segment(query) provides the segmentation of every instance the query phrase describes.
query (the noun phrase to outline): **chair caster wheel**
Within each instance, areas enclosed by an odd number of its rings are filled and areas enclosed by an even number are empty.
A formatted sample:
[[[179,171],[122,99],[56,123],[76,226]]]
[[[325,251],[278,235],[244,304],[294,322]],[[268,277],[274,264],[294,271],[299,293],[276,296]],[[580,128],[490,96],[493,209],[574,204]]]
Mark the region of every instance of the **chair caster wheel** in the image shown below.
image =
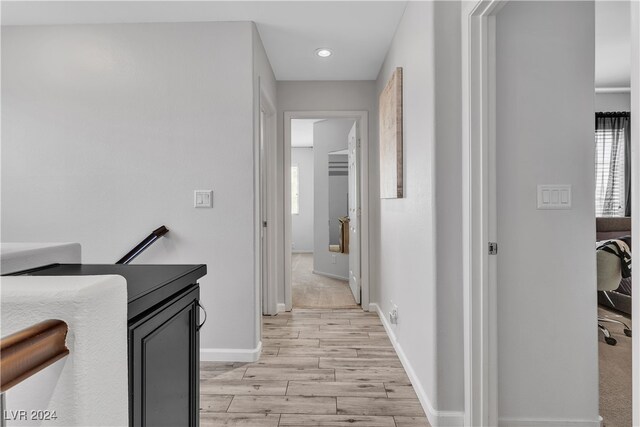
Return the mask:
[[[611,337],[605,337],[604,339],[606,343],[612,346],[615,346],[617,344],[617,340]]]
[[[630,329],[626,329],[625,327],[624,331],[625,335],[629,337],[632,337],[632,331]]]

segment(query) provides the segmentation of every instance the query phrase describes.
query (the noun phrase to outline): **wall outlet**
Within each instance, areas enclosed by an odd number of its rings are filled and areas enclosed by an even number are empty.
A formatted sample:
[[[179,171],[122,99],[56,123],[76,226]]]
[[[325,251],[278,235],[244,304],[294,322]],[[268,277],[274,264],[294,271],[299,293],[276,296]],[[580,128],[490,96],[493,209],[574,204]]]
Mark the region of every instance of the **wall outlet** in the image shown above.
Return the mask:
[[[337,262],[337,257],[336,255],[332,255],[331,263],[334,264],[338,263]]]
[[[291,247],[293,249],[295,249],[295,242],[292,242]]]
[[[389,319],[391,324],[397,324],[398,322],[398,309],[397,305],[392,303],[392,307],[390,312],[389,313]]]

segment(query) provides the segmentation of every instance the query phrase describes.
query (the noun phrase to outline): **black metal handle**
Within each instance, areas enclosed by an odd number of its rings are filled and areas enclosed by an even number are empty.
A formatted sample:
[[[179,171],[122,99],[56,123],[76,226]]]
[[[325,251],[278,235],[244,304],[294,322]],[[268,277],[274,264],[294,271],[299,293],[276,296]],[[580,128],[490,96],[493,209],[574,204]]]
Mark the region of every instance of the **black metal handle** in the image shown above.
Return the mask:
[[[206,310],[201,304],[199,300],[197,301],[196,302],[197,306],[204,312],[204,320],[198,325],[197,330],[199,331],[206,322],[207,318],[207,314]]]
[[[163,225],[154,231],[141,242],[137,245],[129,252],[126,255],[116,262],[116,264],[128,264],[148,247],[161,237],[168,233],[170,231]]]

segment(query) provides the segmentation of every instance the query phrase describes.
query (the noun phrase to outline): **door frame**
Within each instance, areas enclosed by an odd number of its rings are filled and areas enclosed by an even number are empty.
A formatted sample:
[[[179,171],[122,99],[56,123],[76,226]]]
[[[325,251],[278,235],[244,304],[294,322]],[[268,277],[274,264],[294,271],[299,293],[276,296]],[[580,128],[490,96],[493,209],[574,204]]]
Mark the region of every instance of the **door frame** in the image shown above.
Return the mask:
[[[292,311],[291,270],[292,261],[291,250],[291,228],[292,224],[291,213],[291,119],[355,119],[359,126],[361,143],[360,156],[360,174],[361,216],[360,220],[361,234],[360,249],[361,257],[361,263],[360,267],[362,296],[361,303],[363,310],[368,311],[370,299],[369,286],[369,199],[368,195],[369,189],[369,156],[368,111],[284,111],[284,159],[283,164],[284,186],[284,286],[285,311]]]
[[[462,10],[462,89],[463,181],[463,271],[464,351],[465,413],[464,426],[497,426],[497,312],[490,303],[497,298],[495,275],[488,274],[496,262],[488,255],[488,242],[495,241],[495,41],[496,14],[507,2],[501,0],[482,0],[475,3],[467,3]]]
[[[256,327],[258,343],[260,339],[262,314],[277,315],[277,306],[276,269],[275,264],[277,248],[275,234],[276,205],[274,195],[276,191],[275,179],[276,175],[276,155],[275,151],[277,111],[273,102],[261,86],[258,108],[258,118],[256,152],[256,180],[254,184],[256,191],[256,231],[255,235],[257,288],[258,288],[257,309],[258,314]],[[265,233],[267,251],[266,258],[266,266],[263,265],[263,247],[261,239],[262,226],[262,179],[266,179],[266,215],[267,225]],[[264,165],[267,169],[263,177],[261,173],[260,133],[264,125]],[[265,122],[262,123],[262,111],[264,111]],[[264,267],[267,274],[262,273]]]
[[[495,69],[495,16],[508,0],[482,0],[462,5],[462,49],[463,202],[463,259],[464,339],[465,426],[493,426],[498,424],[497,355],[496,260],[488,255],[488,242],[496,241],[496,198],[495,129],[496,117],[495,102],[496,92]],[[640,82],[640,2],[631,1],[631,30],[632,38],[631,60],[632,192],[632,242],[640,242],[640,203]],[[633,375],[633,425],[640,425],[640,375]],[[640,372],[640,334],[635,334],[632,339],[632,372]],[[640,332],[640,291],[633,294],[632,327]],[[640,257],[632,257],[632,268],[640,272]]]
[[[632,155],[631,159],[632,173],[632,254],[640,241],[640,201],[640,162],[640,39],[640,2],[631,0],[631,114],[631,137]],[[640,425],[640,374],[640,335],[637,331],[632,338],[632,372],[637,373],[632,378],[632,414],[633,425]],[[634,292],[632,296],[632,328],[640,332],[640,292]],[[640,257],[632,257],[632,269],[640,272]]]

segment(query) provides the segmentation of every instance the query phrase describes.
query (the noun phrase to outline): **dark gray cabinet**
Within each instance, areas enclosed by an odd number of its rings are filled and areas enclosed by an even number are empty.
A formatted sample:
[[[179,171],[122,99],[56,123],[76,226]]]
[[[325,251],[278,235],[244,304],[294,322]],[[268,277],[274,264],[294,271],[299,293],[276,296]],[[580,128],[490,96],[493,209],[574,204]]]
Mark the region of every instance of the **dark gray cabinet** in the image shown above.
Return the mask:
[[[131,426],[157,427],[199,426],[199,344],[200,310],[198,279],[206,274],[206,265],[121,265],[56,264],[16,274],[58,276],[114,274],[123,276],[127,280],[128,302],[129,422]]]
[[[199,316],[199,286],[194,286],[134,323],[129,325],[130,378],[131,398],[130,424],[134,426],[198,426],[198,408],[199,382],[198,378],[199,350],[198,334]]]

